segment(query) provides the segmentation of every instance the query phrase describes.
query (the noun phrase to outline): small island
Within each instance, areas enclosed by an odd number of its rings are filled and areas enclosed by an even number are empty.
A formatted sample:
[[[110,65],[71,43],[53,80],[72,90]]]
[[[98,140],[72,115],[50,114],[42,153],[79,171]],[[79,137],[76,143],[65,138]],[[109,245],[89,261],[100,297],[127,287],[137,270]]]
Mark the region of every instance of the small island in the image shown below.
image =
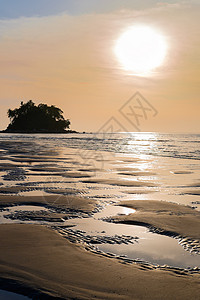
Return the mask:
[[[70,124],[70,120],[63,117],[63,111],[59,108],[54,105],[49,106],[41,103],[37,105],[31,100],[25,103],[22,101],[19,108],[9,109],[7,113],[10,120],[10,123],[6,129],[0,132],[7,133],[75,133],[77,131],[69,130]]]

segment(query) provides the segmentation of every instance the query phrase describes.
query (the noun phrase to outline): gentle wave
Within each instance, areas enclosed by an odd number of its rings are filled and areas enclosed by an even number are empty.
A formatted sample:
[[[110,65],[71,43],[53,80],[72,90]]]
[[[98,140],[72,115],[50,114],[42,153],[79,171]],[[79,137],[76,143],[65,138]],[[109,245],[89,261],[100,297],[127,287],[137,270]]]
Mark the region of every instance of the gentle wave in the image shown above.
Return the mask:
[[[137,155],[139,154],[168,157],[186,159],[200,160],[200,134],[172,134],[150,133],[135,133],[108,133],[104,135],[100,133],[72,134],[62,135],[64,134],[36,134],[32,135],[28,134],[0,134],[0,142],[5,141],[31,141],[39,143],[45,141],[47,143],[63,146],[80,149],[96,150],[101,151],[106,151],[118,153],[128,153]]]

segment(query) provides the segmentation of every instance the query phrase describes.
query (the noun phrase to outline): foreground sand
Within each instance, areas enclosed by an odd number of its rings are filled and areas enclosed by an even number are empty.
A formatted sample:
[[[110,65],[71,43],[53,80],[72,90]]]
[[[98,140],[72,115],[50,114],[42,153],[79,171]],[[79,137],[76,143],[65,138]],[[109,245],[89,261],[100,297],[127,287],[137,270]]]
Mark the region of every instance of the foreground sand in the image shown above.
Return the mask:
[[[138,265],[125,265],[118,262],[116,260],[104,257],[88,252],[76,245],[72,244],[51,229],[40,225],[14,224],[6,224],[0,226],[0,238],[1,242],[0,253],[0,287],[25,293],[31,296],[36,295],[41,299],[49,299],[53,297],[64,299],[199,299],[200,279],[199,275],[180,275],[171,271],[155,270],[144,270]]]

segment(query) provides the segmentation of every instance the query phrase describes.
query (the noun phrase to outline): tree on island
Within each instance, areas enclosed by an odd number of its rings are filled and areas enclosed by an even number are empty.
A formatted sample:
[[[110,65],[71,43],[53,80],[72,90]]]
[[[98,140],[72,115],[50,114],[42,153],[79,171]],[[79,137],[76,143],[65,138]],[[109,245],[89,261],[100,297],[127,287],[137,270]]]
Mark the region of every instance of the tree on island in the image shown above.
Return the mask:
[[[26,103],[21,102],[20,107],[13,110],[9,109],[7,113],[10,119],[10,123],[5,131],[6,132],[12,132],[35,133],[59,133],[66,132],[65,128],[69,128],[70,124],[70,121],[64,119],[62,110],[53,105],[49,106],[41,103],[38,106],[31,100]]]

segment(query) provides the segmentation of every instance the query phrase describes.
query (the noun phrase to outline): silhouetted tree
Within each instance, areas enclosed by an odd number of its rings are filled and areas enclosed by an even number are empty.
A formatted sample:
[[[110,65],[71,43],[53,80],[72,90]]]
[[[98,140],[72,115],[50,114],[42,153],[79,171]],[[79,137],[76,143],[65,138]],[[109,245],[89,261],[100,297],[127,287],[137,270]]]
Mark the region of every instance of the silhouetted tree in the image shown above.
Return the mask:
[[[13,110],[9,109],[8,112],[8,116],[10,119],[10,123],[5,131],[10,132],[65,132],[65,128],[69,128],[70,124],[70,121],[64,119],[62,110],[53,105],[49,106],[41,103],[36,107],[35,103],[31,100],[26,103],[21,102],[20,107]]]

